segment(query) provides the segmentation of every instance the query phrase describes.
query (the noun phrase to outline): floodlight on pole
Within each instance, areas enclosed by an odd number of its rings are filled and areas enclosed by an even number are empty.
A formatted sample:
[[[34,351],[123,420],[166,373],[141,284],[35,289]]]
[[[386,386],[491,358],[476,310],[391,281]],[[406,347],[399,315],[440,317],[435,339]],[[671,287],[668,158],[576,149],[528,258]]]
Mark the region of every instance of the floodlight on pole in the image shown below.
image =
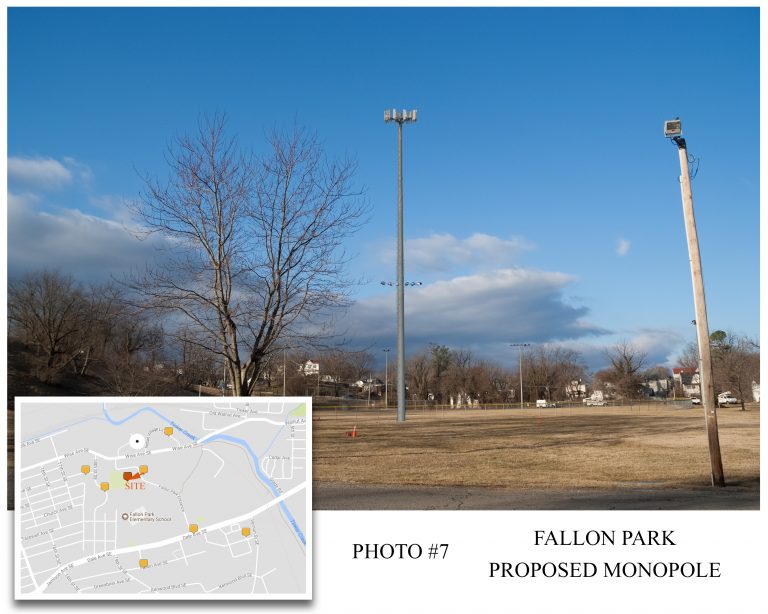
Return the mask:
[[[692,278],[695,319],[700,365],[700,387],[702,406],[704,407],[710,459],[712,486],[723,487],[725,483],[720,449],[712,371],[711,352],[703,277],[697,230],[694,213],[689,166],[689,159],[686,142],[682,135],[681,120],[677,119],[665,122],[665,135],[675,143],[678,149],[681,176],[679,180],[681,191],[686,237]]]
[[[407,281],[403,283],[405,287],[411,287],[420,286],[424,283],[420,281],[412,282]],[[396,287],[399,285],[398,282],[385,281],[381,281],[380,284],[383,285],[392,287],[392,286]]]
[[[670,138],[676,138],[682,136],[682,130],[681,121],[678,117],[673,120],[669,120],[665,121],[664,126],[664,133],[665,137]]]
[[[403,222],[403,188],[402,165],[402,129],[404,122],[416,122],[417,110],[409,110],[386,109],[384,113],[384,123],[396,122],[398,126],[398,201],[397,224],[397,356],[397,422],[404,422],[406,410],[405,405],[405,366],[404,331],[404,291]]]
[[[523,398],[523,388],[522,365],[522,355],[524,347],[530,347],[531,343],[510,343],[510,347],[519,347],[519,359],[520,393],[520,403],[522,408]]]

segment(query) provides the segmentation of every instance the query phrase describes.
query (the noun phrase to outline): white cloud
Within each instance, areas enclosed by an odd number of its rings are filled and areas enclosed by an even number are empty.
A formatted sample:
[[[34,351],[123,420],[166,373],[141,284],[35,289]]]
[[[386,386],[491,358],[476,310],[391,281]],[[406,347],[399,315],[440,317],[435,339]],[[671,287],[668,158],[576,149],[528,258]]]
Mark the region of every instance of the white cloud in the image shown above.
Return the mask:
[[[449,233],[436,233],[427,237],[406,240],[404,247],[406,261],[409,269],[415,272],[446,271],[460,267],[482,268],[486,270],[498,267],[511,265],[518,254],[522,251],[531,249],[531,244],[519,237],[506,239],[483,233],[475,233],[463,239],[456,237]],[[382,251],[382,260],[388,263],[393,263],[395,259],[395,250],[390,243]]]
[[[622,238],[618,240],[616,250],[617,256],[625,256],[629,252],[631,245],[630,241]]]
[[[91,205],[104,212],[105,215],[114,220],[125,224],[131,226],[135,224],[135,218],[129,206],[129,199],[120,196],[105,194],[95,196],[91,196],[87,199]]]
[[[677,357],[680,349],[684,343],[684,338],[678,333],[670,330],[654,329],[650,329],[645,328],[639,330],[630,338],[630,342],[640,351],[648,354],[648,368],[659,363],[663,364],[667,363],[672,364]]]
[[[563,273],[517,268],[507,268],[450,279],[407,290],[405,303],[406,331],[410,351],[416,351],[431,342],[457,347],[475,348],[480,352],[499,343],[520,339],[535,342],[582,337],[606,332],[584,321],[588,309],[569,305],[563,297],[563,289],[574,281],[573,277]],[[395,296],[393,292],[361,300],[351,306],[344,319],[346,337],[361,345],[391,342],[395,335]]]
[[[59,160],[49,157],[11,157],[8,161],[8,273],[13,276],[41,269],[58,269],[85,281],[103,280],[142,267],[147,263],[158,259],[157,249],[167,244],[161,238],[153,236],[144,241],[137,239],[128,228],[133,225],[124,200],[119,197],[90,194],[89,184],[93,181],[93,173],[87,165],[69,156]],[[102,216],[86,214],[76,209],[56,207],[55,203],[46,192],[82,187],[80,196],[105,212]]]
[[[649,368],[656,365],[677,366],[677,359],[685,343],[685,338],[676,331],[663,329],[646,329],[626,331],[620,331],[591,340],[567,341],[563,344],[572,349],[580,352],[592,369],[597,370],[609,367],[610,363],[606,353],[619,343],[626,341],[640,352],[646,354],[645,368]]]
[[[8,194],[8,206],[9,210],[13,208],[31,207],[39,203],[41,199],[40,196],[30,192],[26,192],[19,194],[13,193],[9,191]]]
[[[73,178],[72,173],[64,164],[52,158],[34,158],[12,157],[8,159],[8,179],[10,183],[26,186],[31,189],[48,190],[59,189],[71,183]]]
[[[93,175],[92,171],[88,165],[82,163],[71,157],[65,157],[63,160],[68,169],[78,177],[81,182],[90,183],[93,179]]]
[[[157,250],[165,245],[160,238],[152,237],[144,241],[138,240],[120,223],[71,209],[64,209],[55,213],[40,211],[35,208],[35,198],[9,194],[8,209],[8,263],[9,277],[43,269],[53,269],[68,273],[84,281],[105,281],[112,275],[119,277],[161,257]]]

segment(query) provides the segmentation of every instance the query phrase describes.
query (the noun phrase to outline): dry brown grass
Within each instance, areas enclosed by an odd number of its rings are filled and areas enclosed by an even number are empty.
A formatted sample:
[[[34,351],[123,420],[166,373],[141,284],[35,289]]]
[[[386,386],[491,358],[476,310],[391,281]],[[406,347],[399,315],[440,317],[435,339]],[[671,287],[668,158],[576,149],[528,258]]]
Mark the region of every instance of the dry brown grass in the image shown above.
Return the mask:
[[[511,489],[530,488],[560,489],[579,488],[703,487],[711,484],[703,409],[664,409],[652,405],[639,407],[484,410],[434,410],[409,412],[406,423],[398,424],[392,411],[316,410],[313,417],[313,479],[320,482],[377,485],[480,486]],[[755,487],[759,480],[759,405],[745,411],[730,408],[718,410],[720,441],[727,483]],[[346,437],[344,432],[356,425],[360,438]]]

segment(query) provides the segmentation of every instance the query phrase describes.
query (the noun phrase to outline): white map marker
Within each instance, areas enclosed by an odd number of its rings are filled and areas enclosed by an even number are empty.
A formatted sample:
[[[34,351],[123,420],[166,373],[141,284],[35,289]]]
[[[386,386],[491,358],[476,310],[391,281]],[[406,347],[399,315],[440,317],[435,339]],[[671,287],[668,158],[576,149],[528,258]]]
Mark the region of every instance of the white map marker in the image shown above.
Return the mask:
[[[146,441],[145,437],[141,434],[136,433],[131,435],[129,439],[129,445],[134,449],[142,449],[146,446]]]

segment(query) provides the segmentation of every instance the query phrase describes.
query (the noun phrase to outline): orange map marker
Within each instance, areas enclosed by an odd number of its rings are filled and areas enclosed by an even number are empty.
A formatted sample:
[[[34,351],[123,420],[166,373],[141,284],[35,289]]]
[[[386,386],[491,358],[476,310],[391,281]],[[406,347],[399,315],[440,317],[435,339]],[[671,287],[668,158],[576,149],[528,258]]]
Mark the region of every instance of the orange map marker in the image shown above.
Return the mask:
[[[86,465],[82,465],[84,466],[81,466],[81,472],[85,475],[87,475],[90,471],[90,466]]]
[[[171,427],[165,427],[163,433],[167,436],[171,436],[173,433],[173,428]]]
[[[104,491],[108,491],[109,489],[109,483],[107,482],[102,482],[100,485],[101,490]]]
[[[249,537],[251,530],[251,529],[247,527],[243,527],[241,532],[244,537]]]
[[[148,559],[140,559],[139,561],[139,565],[141,569],[147,568],[148,564]]]
[[[198,532],[198,525],[196,524],[190,524],[189,527],[189,531],[194,534]]]
[[[126,481],[135,480],[133,479],[138,479],[142,476],[138,473],[133,474],[132,472],[128,471],[123,473],[123,479]]]
[[[146,465],[140,465],[139,469],[139,473],[142,475],[147,473],[148,471],[148,466]]]

